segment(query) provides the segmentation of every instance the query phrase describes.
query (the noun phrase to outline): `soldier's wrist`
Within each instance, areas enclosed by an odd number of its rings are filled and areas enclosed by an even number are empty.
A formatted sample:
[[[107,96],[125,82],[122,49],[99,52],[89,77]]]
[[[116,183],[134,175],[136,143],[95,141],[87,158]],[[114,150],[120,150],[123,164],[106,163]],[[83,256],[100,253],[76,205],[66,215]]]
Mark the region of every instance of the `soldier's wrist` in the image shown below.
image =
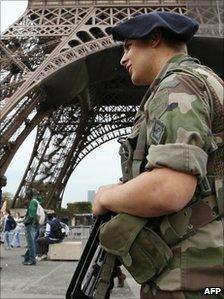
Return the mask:
[[[101,197],[100,198],[100,204],[106,209],[112,211],[117,212],[117,203],[119,200],[119,196],[118,192],[120,187],[120,185],[117,185],[113,187],[115,188],[107,189],[103,192]]]

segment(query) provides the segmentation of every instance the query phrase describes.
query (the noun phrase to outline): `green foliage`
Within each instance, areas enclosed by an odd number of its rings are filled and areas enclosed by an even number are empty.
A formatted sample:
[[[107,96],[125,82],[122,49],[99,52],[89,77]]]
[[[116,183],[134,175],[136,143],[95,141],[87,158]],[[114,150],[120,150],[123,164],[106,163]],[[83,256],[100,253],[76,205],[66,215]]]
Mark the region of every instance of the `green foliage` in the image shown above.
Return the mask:
[[[9,200],[9,201],[13,199],[14,195],[12,193],[8,192],[4,192],[3,191],[2,196],[4,200]]]
[[[4,202],[6,200],[8,204],[9,209],[10,208],[12,204],[14,195],[12,193],[8,192],[3,192],[2,194],[2,198]]]
[[[73,203],[68,203],[67,206],[67,210],[73,214],[79,214],[88,213],[92,213],[92,204],[89,202],[77,202]]]
[[[67,209],[63,208],[60,208],[56,210],[56,214],[57,214],[59,218],[70,217],[72,216],[72,212]]]
[[[35,188],[39,193],[41,196],[45,197],[46,195],[49,191],[52,185],[52,183],[50,182],[45,182],[47,183],[40,181],[36,181],[32,182],[32,183],[30,187],[33,188]]]
[[[51,188],[52,184],[51,182],[45,182],[47,183],[40,181],[35,181],[31,183],[30,188],[33,188],[37,190],[39,194],[43,199],[42,205],[44,206],[45,200],[47,199],[47,195]]]

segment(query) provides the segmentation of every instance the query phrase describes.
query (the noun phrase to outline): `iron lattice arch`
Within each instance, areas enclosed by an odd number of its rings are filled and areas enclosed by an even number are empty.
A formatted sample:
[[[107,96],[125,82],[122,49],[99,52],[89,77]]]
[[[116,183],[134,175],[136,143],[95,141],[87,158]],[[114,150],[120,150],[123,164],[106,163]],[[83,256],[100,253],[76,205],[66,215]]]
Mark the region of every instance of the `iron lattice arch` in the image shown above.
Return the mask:
[[[126,74],[120,67],[119,62],[121,51],[119,44],[113,41],[110,34],[112,26],[135,15],[147,13],[155,10],[176,12],[183,14],[187,13],[186,2],[181,0],[125,1],[115,1],[29,0],[28,7],[22,16],[3,33],[0,48],[2,68],[1,73],[1,95],[0,162],[1,176],[5,171],[19,147],[34,128],[38,127],[32,154],[26,170],[14,199],[14,207],[19,197],[24,202],[26,189],[33,184],[42,183],[48,185],[45,206],[51,208],[61,204],[62,196],[68,180],[75,168],[86,155],[100,145],[119,136],[128,134],[138,105],[146,89],[141,87],[134,88]]]

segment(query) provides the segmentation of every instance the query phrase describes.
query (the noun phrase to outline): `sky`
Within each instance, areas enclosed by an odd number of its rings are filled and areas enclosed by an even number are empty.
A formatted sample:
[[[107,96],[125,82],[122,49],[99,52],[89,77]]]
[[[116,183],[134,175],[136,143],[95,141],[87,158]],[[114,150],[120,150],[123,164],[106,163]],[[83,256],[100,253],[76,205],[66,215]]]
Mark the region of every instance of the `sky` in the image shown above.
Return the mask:
[[[74,171],[67,184],[64,194],[62,205],[65,208],[67,202],[83,201],[87,201],[87,194],[88,190],[97,190],[100,186],[117,182],[121,176],[120,159],[118,153],[119,145],[115,139],[104,144],[97,148],[84,158]],[[35,138],[36,129],[34,129],[32,133],[28,136],[17,152],[10,165],[6,173],[8,182],[6,187],[2,191],[7,192],[15,193],[19,185],[29,160],[32,150]],[[6,29],[23,14],[27,6],[28,1],[18,0],[0,0],[1,6],[1,33]]]

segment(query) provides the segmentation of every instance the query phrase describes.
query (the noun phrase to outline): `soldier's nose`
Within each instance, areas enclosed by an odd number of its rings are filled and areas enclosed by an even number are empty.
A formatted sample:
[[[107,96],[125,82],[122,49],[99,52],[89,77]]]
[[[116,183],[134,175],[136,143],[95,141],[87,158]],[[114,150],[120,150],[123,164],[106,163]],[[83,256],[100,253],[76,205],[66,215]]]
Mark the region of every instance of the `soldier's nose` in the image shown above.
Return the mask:
[[[124,68],[127,62],[127,59],[125,54],[124,54],[121,59],[120,62],[120,63]]]

